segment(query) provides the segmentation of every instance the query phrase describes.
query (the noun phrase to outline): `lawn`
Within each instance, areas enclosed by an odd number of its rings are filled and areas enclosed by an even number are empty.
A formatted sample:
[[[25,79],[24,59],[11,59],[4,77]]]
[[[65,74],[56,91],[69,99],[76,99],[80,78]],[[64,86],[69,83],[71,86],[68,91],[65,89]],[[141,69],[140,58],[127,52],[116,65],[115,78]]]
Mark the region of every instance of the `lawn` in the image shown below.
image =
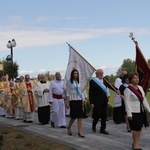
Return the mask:
[[[0,125],[0,150],[74,150],[74,149],[58,143],[56,142],[44,139],[37,136],[32,135],[18,130],[12,127],[4,126],[5,125]]]
[[[113,107],[114,107],[114,93],[115,95],[114,91],[110,90],[110,95],[111,95],[109,100],[109,104]],[[146,96],[147,99],[150,105],[150,92],[148,92]]]

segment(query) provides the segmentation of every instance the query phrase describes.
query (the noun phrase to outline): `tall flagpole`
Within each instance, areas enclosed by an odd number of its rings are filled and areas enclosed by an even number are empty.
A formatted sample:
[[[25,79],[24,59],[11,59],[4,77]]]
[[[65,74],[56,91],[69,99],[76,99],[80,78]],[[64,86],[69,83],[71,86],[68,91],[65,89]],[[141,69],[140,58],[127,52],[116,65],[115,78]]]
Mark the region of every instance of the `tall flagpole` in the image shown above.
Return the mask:
[[[66,44],[74,50],[81,58],[85,61],[96,71],[96,69],[86,60],[85,59],[85,58],[78,53],[67,41]],[[110,87],[116,92],[118,91],[104,78],[103,78],[107,83],[107,85],[108,83]]]
[[[147,62],[143,54],[140,49],[137,41],[136,41],[134,36],[132,32],[131,33],[130,31],[129,36],[131,39],[135,44],[135,47],[136,45],[139,50],[140,55],[144,58],[145,63],[147,63]],[[149,67],[150,67],[150,66],[149,65]]]
[[[142,85],[142,81],[143,83],[144,81],[143,86],[145,93],[146,94],[149,88],[150,82],[150,74],[149,76],[150,72],[150,65],[149,67],[148,63],[145,58],[143,54],[138,45],[138,43],[139,42],[135,41],[135,38],[132,32],[130,33],[129,34],[130,39],[131,37],[131,41],[132,39],[135,44],[136,48],[136,54],[138,49],[138,52],[140,55],[143,61],[145,68],[146,66],[146,71],[148,72],[144,73],[146,72],[142,72],[146,75],[144,75],[145,77],[143,77],[143,79],[139,82],[141,82],[140,85],[141,83]],[[136,64],[136,72],[138,70],[138,66]],[[145,84],[146,83],[148,83],[148,85],[146,85],[147,86],[145,90],[145,86],[144,82]],[[145,81],[145,78],[148,80]]]
[[[3,58],[3,77],[4,75],[4,56]]]

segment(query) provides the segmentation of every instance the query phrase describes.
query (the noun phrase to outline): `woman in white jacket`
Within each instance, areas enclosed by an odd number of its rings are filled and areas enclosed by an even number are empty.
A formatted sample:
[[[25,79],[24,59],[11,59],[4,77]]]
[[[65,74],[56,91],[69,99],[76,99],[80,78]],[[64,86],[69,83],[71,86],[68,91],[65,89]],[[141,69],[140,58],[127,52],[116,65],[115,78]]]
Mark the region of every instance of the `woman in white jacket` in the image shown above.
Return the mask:
[[[139,145],[140,136],[141,134],[141,130],[143,126],[143,125],[148,126],[150,125],[148,123],[146,119],[145,107],[150,113],[150,107],[145,96],[145,94],[142,87],[138,85],[139,81],[139,77],[138,73],[133,73],[129,75],[129,79],[130,85],[125,89],[124,94],[124,99],[127,115],[132,133],[133,142],[132,147],[135,150],[142,150]]]

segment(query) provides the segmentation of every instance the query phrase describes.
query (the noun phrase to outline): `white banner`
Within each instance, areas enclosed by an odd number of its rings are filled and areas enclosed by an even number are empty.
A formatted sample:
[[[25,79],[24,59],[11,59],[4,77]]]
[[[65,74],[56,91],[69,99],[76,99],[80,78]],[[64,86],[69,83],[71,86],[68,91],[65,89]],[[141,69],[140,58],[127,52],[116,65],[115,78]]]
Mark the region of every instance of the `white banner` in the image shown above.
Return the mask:
[[[90,79],[92,75],[95,70],[82,56],[71,47],[69,46],[70,55],[69,56],[68,64],[65,77],[65,81],[68,81],[70,79],[71,71],[74,69],[78,70],[79,74],[79,80],[81,87],[81,91],[79,92],[83,92]]]

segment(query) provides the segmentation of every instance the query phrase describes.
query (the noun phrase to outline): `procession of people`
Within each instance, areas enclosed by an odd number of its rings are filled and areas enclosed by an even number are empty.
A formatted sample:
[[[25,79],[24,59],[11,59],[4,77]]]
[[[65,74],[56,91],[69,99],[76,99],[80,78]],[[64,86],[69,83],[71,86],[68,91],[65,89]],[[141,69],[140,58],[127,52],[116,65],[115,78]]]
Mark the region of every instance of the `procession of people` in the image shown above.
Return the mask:
[[[46,80],[45,74],[39,74],[36,82],[30,80],[30,75],[20,76],[19,81],[15,83],[14,81],[9,81],[7,76],[3,76],[0,85],[0,116],[11,118],[19,119],[26,123],[32,123],[34,119],[34,114],[37,110],[39,123],[43,124],[42,125],[50,123],[53,128],[66,128],[68,136],[73,136],[72,130],[72,126],[77,118],[78,135],[82,138],[86,137],[82,131],[82,118],[84,118],[84,113],[85,105],[84,101],[86,97],[87,99],[86,91],[81,91],[80,87],[81,83],[78,70],[73,69],[70,75],[70,79],[65,83],[61,78],[61,73],[56,71],[55,75],[55,79],[52,81]],[[133,73],[128,78],[127,72],[123,71],[121,78],[119,78],[119,85],[115,87],[116,86],[111,86],[107,83],[107,79],[103,77],[104,73],[102,69],[96,69],[96,77],[92,77],[89,82],[89,101],[91,106],[93,122],[92,120],[91,125],[91,129],[95,134],[96,130],[96,126],[100,118],[101,120],[101,125],[99,131],[102,134],[108,135],[109,134],[106,130],[107,108],[110,95],[109,88],[116,92],[116,94],[120,99],[119,103],[120,103],[118,111],[119,115],[118,117],[123,116],[126,121],[127,125],[127,130],[132,132],[133,138],[133,142],[132,146],[134,150],[141,150],[139,143],[140,138],[141,130],[143,126],[148,127],[149,124],[145,116],[145,106],[150,113],[150,107],[148,103],[143,90],[141,86],[138,86],[139,78],[138,73]],[[70,109],[70,120],[67,124],[66,113],[66,108]],[[115,114],[113,119],[115,123],[121,123],[116,121],[121,118],[114,118],[118,116]],[[124,81],[129,78],[128,82]],[[123,89],[119,88],[123,85]]]

